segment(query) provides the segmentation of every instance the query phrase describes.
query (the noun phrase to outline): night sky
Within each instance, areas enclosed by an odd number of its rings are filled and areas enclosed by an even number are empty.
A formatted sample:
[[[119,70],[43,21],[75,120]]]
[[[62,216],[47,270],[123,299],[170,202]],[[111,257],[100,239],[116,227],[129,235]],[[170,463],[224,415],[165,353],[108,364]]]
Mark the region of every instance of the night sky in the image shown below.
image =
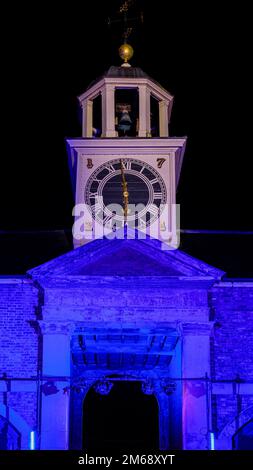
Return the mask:
[[[252,157],[251,130],[251,118],[246,114],[251,111],[252,91],[249,74],[252,56],[250,49],[250,16],[246,10],[230,5],[222,10],[215,2],[203,3],[198,6],[185,6],[183,2],[168,2],[161,0],[150,2],[137,0],[135,8],[130,11],[130,15],[137,15],[142,2],[144,9],[144,25],[136,24],[134,33],[129,41],[135,49],[132,65],[139,66],[171,92],[175,97],[170,133],[174,136],[189,136],[178,194],[178,201],[181,205],[181,224],[183,229],[221,229],[252,230],[252,179],[250,165]],[[117,51],[122,41],[122,29],[117,25],[108,30],[107,17],[117,13],[121,1],[84,1],[81,9],[77,3],[65,6],[62,2],[57,9],[44,4],[20,5],[4,13],[3,22],[7,26],[3,41],[1,105],[2,123],[1,182],[1,230],[55,229],[70,228],[72,224],[71,210],[73,205],[64,138],[81,136],[80,118],[77,97],[96,78],[112,65],[121,64]]]

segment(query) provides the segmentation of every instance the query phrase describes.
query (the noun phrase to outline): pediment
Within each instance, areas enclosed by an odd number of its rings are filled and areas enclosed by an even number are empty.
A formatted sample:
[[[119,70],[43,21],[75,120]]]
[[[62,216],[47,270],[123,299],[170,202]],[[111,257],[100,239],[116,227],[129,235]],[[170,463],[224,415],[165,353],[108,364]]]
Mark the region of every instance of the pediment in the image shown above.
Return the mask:
[[[135,238],[127,239],[123,238],[111,239],[104,238],[92,241],[83,246],[54,259],[29,271],[28,274],[34,278],[64,278],[68,277],[75,278],[84,278],[97,276],[102,277],[117,277],[132,278],[155,277],[201,279],[220,279],[225,273],[179,250],[165,250],[164,245],[158,240],[149,238],[141,239]]]

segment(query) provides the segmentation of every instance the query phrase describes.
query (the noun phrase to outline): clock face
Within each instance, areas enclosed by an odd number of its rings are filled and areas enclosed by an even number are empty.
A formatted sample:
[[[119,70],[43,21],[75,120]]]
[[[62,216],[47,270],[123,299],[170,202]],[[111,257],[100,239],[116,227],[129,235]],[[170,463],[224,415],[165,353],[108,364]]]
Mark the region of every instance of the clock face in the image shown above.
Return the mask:
[[[167,195],[165,183],[160,174],[150,165],[140,160],[128,158],[110,160],[97,168],[90,177],[87,182],[85,190],[85,203],[89,205],[94,219],[100,223],[106,225],[115,223],[119,226],[124,224],[124,202],[122,182],[123,182],[122,170],[127,184],[128,200],[128,208],[127,222],[134,226],[148,226],[159,217],[163,206],[167,200]]]

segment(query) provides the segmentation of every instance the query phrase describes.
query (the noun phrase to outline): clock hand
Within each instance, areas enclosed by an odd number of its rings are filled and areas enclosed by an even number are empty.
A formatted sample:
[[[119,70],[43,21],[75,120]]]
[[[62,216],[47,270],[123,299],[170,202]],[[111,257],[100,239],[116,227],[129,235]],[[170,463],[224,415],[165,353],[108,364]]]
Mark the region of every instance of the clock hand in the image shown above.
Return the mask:
[[[128,205],[129,200],[128,199],[129,195],[127,186],[127,182],[125,176],[123,162],[124,161],[120,160],[121,165],[122,187],[123,196],[124,210],[124,225],[128,224],[127,223]]]

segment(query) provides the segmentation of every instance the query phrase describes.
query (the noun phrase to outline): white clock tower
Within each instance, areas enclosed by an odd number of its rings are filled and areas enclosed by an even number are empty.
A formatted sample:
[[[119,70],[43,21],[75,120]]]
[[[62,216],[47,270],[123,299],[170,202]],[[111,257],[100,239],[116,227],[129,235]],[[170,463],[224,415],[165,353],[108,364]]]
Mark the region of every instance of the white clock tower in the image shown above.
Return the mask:
[[[132,67],[128,62],[132,54],[131,46],[124,44],[119,50],[125,62],[120,66],[113,66],[101,77],[93,82],[79,98],[82,109],[82,137],[67,140],[72,182],[75,199],[73,235],[73,242],[75,248],[104,235],[117,234],[119,229],[124,225],[138,231],[139,234],[147,233],[163,241],[172,248],[178,248],[177,227],[179,223],[176,202],[176,192],[187,138],[175,138],[169,136],[169,125],[173,102],[173,96],[138,67]]]

